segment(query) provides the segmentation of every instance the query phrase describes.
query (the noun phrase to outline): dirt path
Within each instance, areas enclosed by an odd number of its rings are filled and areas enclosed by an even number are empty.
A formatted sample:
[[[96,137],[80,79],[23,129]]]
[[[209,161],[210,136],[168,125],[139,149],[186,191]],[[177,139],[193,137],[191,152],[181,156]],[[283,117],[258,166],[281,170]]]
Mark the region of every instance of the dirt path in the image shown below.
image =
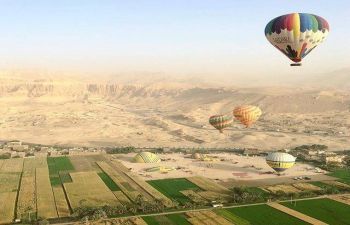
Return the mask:
[[[278,203],[275,202],[266,204],[278,210],[290,215],[306,222],[315,225],[327,225],[327,224],[323,222],[311,217],[294,210],[293,210]]]

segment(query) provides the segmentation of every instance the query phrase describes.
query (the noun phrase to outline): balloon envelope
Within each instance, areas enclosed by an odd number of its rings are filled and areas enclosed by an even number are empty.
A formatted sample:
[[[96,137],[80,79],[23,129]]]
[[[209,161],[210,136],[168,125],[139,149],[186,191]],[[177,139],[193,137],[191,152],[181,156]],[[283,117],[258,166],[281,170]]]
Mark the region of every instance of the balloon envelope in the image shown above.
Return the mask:
[[[292,167],[295,163],[296,158],[293,156],[289,154],[281,152],[272,152],[274,153],[269,153],[267,157],[266,156],[266,161],[269,166],[277,172],[282,172]]]
[[[311,52],[316,46],[324,41],[327,36],[329,32],[329,25],[327,21],[321,17],[312,14],[302,13],[293,13],[291,14],[283,15],[276,18],[272,20],[266,25],[265,30],[265,35],[269,42],[278,49],[291,60],[297,63],[301,62],[303,58]]]
[[[262,113],[261,109],[259,107],[251,105],[244,105],[246,106],[241,106],[237,107],[233,110],[233,114],[236,119],[237,119],[243,124],[247,127],[251,126],[254,123],[258,120]]]
[[[233,122],[233,120],[232,116],[226,115],[214,115],[209,118],[209,123],[214,127],[220,131],[222,133],[224,129],[231,126]]]

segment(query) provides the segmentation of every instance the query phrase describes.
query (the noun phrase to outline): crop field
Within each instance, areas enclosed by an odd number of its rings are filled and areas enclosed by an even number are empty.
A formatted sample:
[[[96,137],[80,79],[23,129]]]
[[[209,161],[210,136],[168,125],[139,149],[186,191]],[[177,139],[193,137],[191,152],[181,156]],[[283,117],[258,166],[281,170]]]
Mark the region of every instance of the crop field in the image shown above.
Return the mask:
[[[116,225],[149,225],[140,217],[134,217],[132,218],[116,218],[111,220],[111,224]],[[102,225],[106,224],[101,222],[100,224]],[[93,223],[96,224],[98,223]]]
[[[41,159],[45,159],[46,164],[46,158],[25,158],[23,166],[23,171],[22,176],[17,205],[17,214],[19,218],[29,220],[29,221],[36,218],[36,198],[35,175],[35,171],[36,167],[42,166],[43,167]]]
[[[279,211],[269,206],[265,205],[255,205],[257,206],[237,207],[238,208],[223,209],[233,215],[235,218],[238,217],[242,218],[244,221],[248,221],[252,225],[282,225],[280,224],[287,225],[307,225],[309,224],[289,215]],[[236,222],[235,224],[242,225]],[[244,222],[243,225],[247,224]]]
[[[161,200],[164,204],[165,207],[172,207],[173,205],[172,201],[163,194],[157,190],[144,180],[136,175],[136,174],[129,172],[125,172],[125,174],[129,177],[136,183],[145,191],[149,194],[155,199]]]
[[[99,176],[111,191],[120,191],[120,189],[114,181],[104,172],[102,172],[98,173]]]
[[[61,186],[57,186],[59,187],[53,187],[52,189],[54,194],[57,211],[59,217],[67,217],[70,215],[70,211],[64,194],[63,190]]]
[[[346,182],[334,181],[322,181],[326,184],[328,184],[332,186],[335,186],[341,189],[350,189],[350,185],[345,183]]]
[[[36,185],[37,207],[38,217],[45,218],[54,218],[58,217],[56,209],[56,206],[55,201],[50,182],[49,175],[49,171],[45,168],[36,168]]]
[[[12,173],[0,173],[0,192],[17,192],[18,187],[20,178],[20,173],[16,172]]]
[[[70,181],[70,178],[67,178],[68,171],[69,172],[74,171],[74,168],[69,158],[70,157],[47,157],[47,162],[49,170],[50,178],[51,185],[54,186],[61,185],[61,183],[65,181],[68,182]],[[60,178],[63,176],[63,179]]]
[[[175,200],[181,204],[185,204],[186,202],[190,202],[191,200],[183,194],[182,195],[181,191],[188,190],[201,190],[198,186],[192,183],[188,180],[184,178],[178,178],[174,179],[169,179],[153,180],[147,181],[147,182],[170,199],[174,199]]]
[[[309,183],[294,183],[296,184],[292,184],[292,186],[300,190],[305,191],[318,191],[323,189],[319,187]]]
[[[281,184],[282,185],[277,185],[266,187],[265,189],[273,193],[282,192],[287,193],[285,194],[289,194],[301,192],[302,191],[298,189],[291,185],[287,185]]]
[[[120,203],[124,205],[130,203],[131,203],[131,202],[125,194],[121,191],[114,191],[113,193]]]
[[[337,177],[338,178],[342,180],[340,181],[346,182],[344,183],[350,184],[350,169],[340,169],[336,170],[336,171],[329,174],[331,176]]]
[[[66,190],[70,204],[74,210],[76,208],[80,206],[94,206],[113,205],[111,206],[120,204],[118,200],[114,195],[97,174],[96,172],[76,172],[71,174],[73,182],[71,183],[63,183]]]
[[[23,165],[23,159],[8,159],[6,160],[1,160],[2,164],[0,172],[0,223],[8,223],[12,222],[15,216],[16,201]],[[13,168],[10,167],[13,166]]]
[[[143,217],[143,220],[149,225],[191,225],[191,223],[187,220],[185,215],[183,214],[168,214],[170,215],[154,216],[149,216]]]
[[[219,210],[214,210],[215,213],[221,216],[236,225],[250,225],[252,224],[248,221],[232,213],[227,210],[223,209],[217,209]]]
[[[287,207],[317,219],[331,225],[350,225],[350,206],[330,199],[325,198],[323,199],[305,200],[294,203],[286,202],[281,204]]]
[[[105,162],[97,162],[97,163],[100,167],[114,182],[122,191],[127,197],[133,201],[137,201],[136,200],[139,195],[144,196],[141,192],[136,189],[136,187],[132,187],[128,181],[124,178],[126,177],[121,175],[122,172],[120,173],[113,169],[110,165]],[[150,196],[149,200],[153,199]]]
[[[14,158],[10,159],[2,160],[3,164],[2,164],[0,172],[9,172],[13,173],[17,172],[18,173],[22,172],[23,167],[23,163],[24,159],[22,158]]]
[[[185,213],[189,218],[186,220],[190,221],[191,224],[196,225],[208,224],[223,225],[231,225],[232,223],[228,220],[213,212],[214,211],[205,210],[207,211],[202,211],[192,212],[190,211]]]
[[[101,155],[88,155],[83,157],[78,155],[74,155],[76,156],[69,156],[69,158],[74,168],[74,171],[78,172],[97,171],[99,174],[101,171],[99,167],[96,163],[98,161],[103,161],[106,159]]]
[[[4,193],[0,193],[0,224],[5,223],[11,223],[13,220],[15,215],[14,214],[16,200],[17,192],[2,192]]]
[[[188,177],[187,179],[191,182],[199,187],[203,190],[204,190],[221,193],[226,193],[230,191],[225,187],[224,187],[209,179],[204,177],[199,176],[195,176],[193,177]]]
[[[196,192],[192,190],[183,190],[185,191],[180,191],[181,193],[190,199],[194,202],[196,203],[200,203],[204,204],[207,203],[207,199],[206,199],[200,195]]]

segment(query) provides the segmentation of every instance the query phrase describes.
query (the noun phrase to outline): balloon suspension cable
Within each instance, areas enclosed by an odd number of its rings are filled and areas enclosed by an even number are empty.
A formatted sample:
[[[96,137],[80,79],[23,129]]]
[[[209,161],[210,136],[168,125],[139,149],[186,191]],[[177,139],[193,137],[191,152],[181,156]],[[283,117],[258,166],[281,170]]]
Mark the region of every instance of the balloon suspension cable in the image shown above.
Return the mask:
[[[290,64],[290,66],[302,66],[302,64],[300,63],[294,63]]]

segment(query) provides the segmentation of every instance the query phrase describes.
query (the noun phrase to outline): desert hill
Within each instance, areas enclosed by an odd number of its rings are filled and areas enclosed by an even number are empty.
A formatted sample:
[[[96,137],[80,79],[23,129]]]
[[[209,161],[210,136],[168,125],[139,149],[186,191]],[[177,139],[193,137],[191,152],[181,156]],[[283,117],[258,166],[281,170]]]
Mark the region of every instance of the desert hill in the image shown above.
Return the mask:
[[[350,118],[349,113],[350,100],[349,92],[332,88],[288,87],[226,87],[200,82],[159,80],[152,82],[126,82],[98,79],[82,79],[75,77],[59,77],[11,76],[7,74],[0,76],[0,139],[20,139],[32,142],[54,144],[74,144],[94,146],[103,145],[167,146],[214,147],[255,147],[271,149],[292,147],[301,144],[324,143],[337,150],[347,148],[349,141]],[[220,113],[231,113],[233,107],[242,104],[252,104],[260,106],[265,113],[253,128],[246,129],[236,121],[233,127],[221,135],[207,123],[209,115]]]

